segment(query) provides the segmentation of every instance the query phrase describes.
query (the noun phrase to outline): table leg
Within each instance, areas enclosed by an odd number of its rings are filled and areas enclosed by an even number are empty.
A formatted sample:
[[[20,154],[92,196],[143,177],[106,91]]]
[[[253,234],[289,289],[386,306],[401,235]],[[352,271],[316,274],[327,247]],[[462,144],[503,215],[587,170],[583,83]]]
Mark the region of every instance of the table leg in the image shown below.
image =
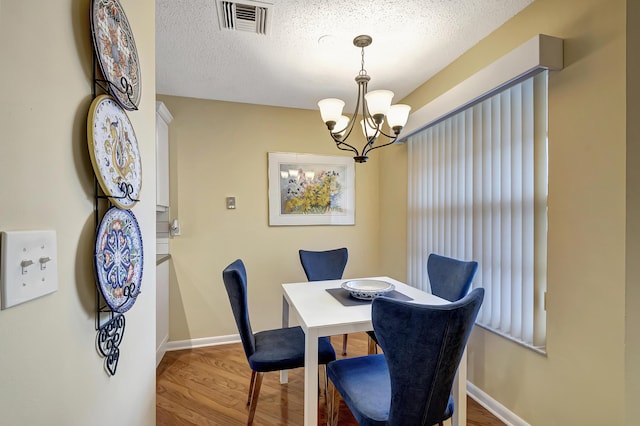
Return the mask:
[[[305,333],[305,354],[304,377],[304,426],[317,426],[318,410],[318,332],[311,329]]]
[[[284,328],[289,327],[289,306],[288,302],[284,296],[283,295],[282,302],[283,306],[282,311],[282,327]]]
[[[466,383],[467,381],[467,350],[465,348],[457,373],[455,377],[452,391],[454,399],[455,407],[454,413],[451,420],[453,426],[462,426],[466,425],[467,415]]]
[[[282,302],[282,327],[284,328],[289,327],[289,306],[288,302],[283,295]],[[288,370],[280,370],[280,384],[284,384],[288,382]]]

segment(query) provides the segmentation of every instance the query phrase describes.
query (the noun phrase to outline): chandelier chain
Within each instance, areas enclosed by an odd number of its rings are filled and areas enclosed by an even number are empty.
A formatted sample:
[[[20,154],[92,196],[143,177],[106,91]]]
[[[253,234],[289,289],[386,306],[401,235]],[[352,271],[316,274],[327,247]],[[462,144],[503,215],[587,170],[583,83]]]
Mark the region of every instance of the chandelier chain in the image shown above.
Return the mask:
[[[359,73],[360,76],[363,76],[368,74],[364,68],[364,47],[365,46],[361,47],[361,69]]]

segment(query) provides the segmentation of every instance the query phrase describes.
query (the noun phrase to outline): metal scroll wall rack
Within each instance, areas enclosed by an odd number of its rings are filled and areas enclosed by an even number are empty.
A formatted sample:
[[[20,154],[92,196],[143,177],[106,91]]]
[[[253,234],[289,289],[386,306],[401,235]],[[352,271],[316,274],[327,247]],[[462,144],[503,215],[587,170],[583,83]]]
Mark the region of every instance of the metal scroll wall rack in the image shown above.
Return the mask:
[[[126,323],[124,313],[117,312],[108,305],[98,288],[96,286],[96,313],[95,328],[97,332],[96,346],[99,352],[105,359],[105,368],[110,375],[116,374],[120,351],[119,346],[123,339]],[[108,208],[113,206],[112,199],[126,199],[135,202],[140,200],[132,198],[133,186],[124,182],[119,186],[122,196],[107,196],[100,187],[97,177],[94,176],[94,206],[95,226],[97,230],[101,219]],[[121,78],[121,88],[107,80],[97,78],[97,62],[94,52],[93,59],[93,88],[92,95],[94,99],[99,95],[98,91],[108,94],[115,90],[125,94],[131,102],[132,87],[125,76]],[[140,283],[132,283],[124,289],[125,300],[122,305],[126,304],[131,297],[137,297]]]

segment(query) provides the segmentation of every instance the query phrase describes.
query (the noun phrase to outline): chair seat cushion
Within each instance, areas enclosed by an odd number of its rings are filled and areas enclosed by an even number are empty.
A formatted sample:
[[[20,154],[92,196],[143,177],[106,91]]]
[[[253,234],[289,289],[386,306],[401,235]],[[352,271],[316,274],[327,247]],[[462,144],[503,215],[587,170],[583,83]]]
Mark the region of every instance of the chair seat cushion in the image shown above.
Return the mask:
[[[391,396],[389,371],[384,356],[380,354],[339,360],[328,364],[327,369],[328,376],[353,414],[359,425],[387,425]]]
[[[327,368],[327,375],[349,408],[360,426],[377,426],[388,425],[389,410],[391,403],[391,389],[389,371],[384,355],[380,354],[361,357],[343,359],[328,363]],[[447,407],[442,419],[447,419],[454,413],[454,400],[450,395]]]
[[[304,366],[305,336],[303,330],[299,327],[293,327],[264,331],[255,333],[255,352],[249,357],[248,362],[253,371],[262,372],[277,371],[285,369],[292,369]],[[318,355],[318,364],[326,364],[331,361],[335,360],[335,352],[328,338],[323,336],[318,343],[319,350]]]

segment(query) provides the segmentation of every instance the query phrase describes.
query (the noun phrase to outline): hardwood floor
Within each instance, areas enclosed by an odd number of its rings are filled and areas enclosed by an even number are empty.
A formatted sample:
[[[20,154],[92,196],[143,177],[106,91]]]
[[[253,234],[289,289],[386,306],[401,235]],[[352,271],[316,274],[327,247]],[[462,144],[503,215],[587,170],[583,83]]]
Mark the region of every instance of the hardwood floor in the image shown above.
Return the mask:
[[[248,366],[241,344],[234,344],[178,351],[167,352],[157,369],[157,426],[207,425],[233,426],[246,424],[248,410],[246,404],[251,371]],[[280,385],[278,372],[265,374],[255,415],[254,426],[299,425],[303,424],[303,369],[297,369],[289,372],[289,384]],[[468,426],[500,426],[504,424],[472,399],[468,398]],[[349,356],[359,356],[367,353],[367,337],[365,333],[349,334],[348,345]],[[347,407],[341,402],[339,418],[341,426],[352,426],[357,424]],[[326,424],[325,401],[321,395],[319,402],[319,424]],[[331,338],[338,355],[341,350],[342,336]]]

